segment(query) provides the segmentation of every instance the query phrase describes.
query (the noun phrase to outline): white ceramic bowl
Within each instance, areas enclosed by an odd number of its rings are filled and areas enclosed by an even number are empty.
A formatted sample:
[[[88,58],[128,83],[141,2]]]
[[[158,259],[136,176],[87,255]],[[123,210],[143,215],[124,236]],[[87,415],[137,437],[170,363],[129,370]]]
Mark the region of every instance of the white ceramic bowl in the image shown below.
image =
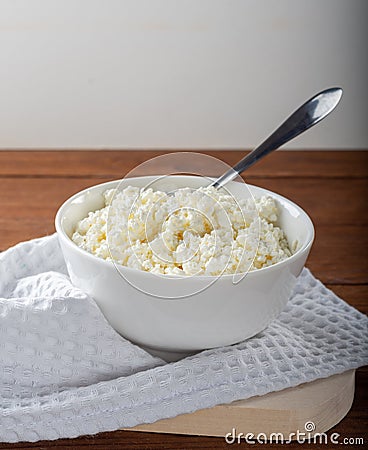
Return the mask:
[[[284,197],[259,187],[248,185],[253,197],[269,195],[276,199],[280,210],[279,224],[285,232],[290,244],[297,240],[300,247],[291,257],[272,266],[249,272],[239,283],[234,284],[232,275],[221,276],[212,285],[210,276],[181,277],[159,276],[154,274],[121,266],[117,268],[113,263],[99,258],[81,249],[71,240],[76,224],[90,212],[101,208],[104,204],[102,193],[107,189],[119,186],[145,186],[158,177],[150,176],[113,181],[94,186],[78,193],[66,201],[57,212],[55,223],[61,246],[72,282],[95,299],[110,324],[123,336],[138,344],[153,350],[175,352],[189,352],[232,344],[253,336],[265,328],[284,308],[310,251],[314,237],[314,227],[308,215],[298,206]],[[166,178],[165,185],[160,189],[170,189],[187,186],[195,188],[206,183],[202,178],[191,176],[175,176]],[[246,184],[231,181],[226,187],[237,197],[249,195]],[[163,292],[165,297],[175,296],[178,292],[197,292],[193,295],[182,298],[160,298],[143,292],[132,285],[145,286],[148,293]]]

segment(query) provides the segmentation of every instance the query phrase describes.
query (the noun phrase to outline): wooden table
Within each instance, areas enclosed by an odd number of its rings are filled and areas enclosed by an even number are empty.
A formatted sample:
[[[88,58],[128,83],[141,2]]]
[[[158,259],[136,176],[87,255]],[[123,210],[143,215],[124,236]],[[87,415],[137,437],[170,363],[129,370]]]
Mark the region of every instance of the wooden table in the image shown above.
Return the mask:
[[[317,277],[336,293],[361,311],[367,313],[368,273],[367,255],[368,225],[367,203],[368,191],[368,152],[362,151],[278,151],[248,171],[245,178],[248,183],[265,187],[288,197],[303,207],[311,216],[316,228],[316,239],[307,265]],[[0,252],[17,242],[54,233],[54,215],[60,204],[72,194],[88,186],[123,177],[127,172],[146,160],[165,153],[156,151],[0,151]],[[36,443],[0,444],[0,449],[35,448],[81,449],[89,445],[101,449],[119,448],[148,449],[197,449],[228,448],[223,439],[120,431],[116,431],[78,439]],[[348,416],[332,430],[344,437],[363,437],[368,443],[367,404],[367,393],[368,369],[357,370],[355,402]],[[205,153],[219,158],[232,165],[242,157],[245,152],[227,151],[206,151]],[[330,448],[325,445],[313,445],[314,449]],[[296,443],[287,448],[300,448]],[[248,448],[243,441],[240,448]]]

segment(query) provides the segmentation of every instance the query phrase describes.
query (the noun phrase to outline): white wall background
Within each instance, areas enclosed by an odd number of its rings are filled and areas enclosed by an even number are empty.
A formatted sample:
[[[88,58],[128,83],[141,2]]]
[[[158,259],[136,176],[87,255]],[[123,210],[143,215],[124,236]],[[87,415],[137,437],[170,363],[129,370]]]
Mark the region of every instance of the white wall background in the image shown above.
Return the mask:
[[[346,92],[339,109],[321,124],[290,144],[291,148],[368,148],[367,117],[368,91],[367,34],[366,36],[368,0],[72,0],[0,0],[0,148],[251,148],[264,138],[293,110],[313,94],[329,86],[341,85]]]

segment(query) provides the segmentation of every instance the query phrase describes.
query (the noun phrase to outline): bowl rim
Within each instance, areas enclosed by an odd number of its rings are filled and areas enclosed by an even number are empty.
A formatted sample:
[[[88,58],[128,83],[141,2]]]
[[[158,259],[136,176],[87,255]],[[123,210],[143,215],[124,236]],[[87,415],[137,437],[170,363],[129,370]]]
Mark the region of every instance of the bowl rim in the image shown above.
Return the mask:
[[[307,236],[305,243],[294,253],[289,257],[272,265],[255,270],[250,270],[246,273],[232,274],[208,275],[197,275],[188,277],[187,275],[158,274],[129,267],[125,266],[113,261],[101,258],[79,247],[67,234],[63,228],[62,224],[63,212],[76,198],[94,189],[100,189],[104,186],[108,186],[118,184],[126,180],[133,180],[147,178],[162,177],[162,175],[149,175],[112,180],[90,186],[74,194],[63,202],[57,211],[55,218],[55,227],[58,237],[62,239],[69,247],[96,262],[112,267],[118,270],[116,266],[121,270],[132,271],[137,274],[146,274],[144,276],[159,276],[165,279],[176,279],[201,280],[220,278],[228,279],[235,276],[242,276],[251,277],[278,269],[291,263],[311,248],[315,237],[315,230],[314,225],[310,217],[299,205],[287,198],[277,193],[256,185],[245,183],[250,189],[253,196],[252,188],[262,191],[262,194],[271,196],[277,200],[287,203],[296,209],[302,217],[307,226],[309,236]],[[183,178],[194,177],[193,175],[170,175]],[[229,183],[235,183],[238,181],[232,181]]]

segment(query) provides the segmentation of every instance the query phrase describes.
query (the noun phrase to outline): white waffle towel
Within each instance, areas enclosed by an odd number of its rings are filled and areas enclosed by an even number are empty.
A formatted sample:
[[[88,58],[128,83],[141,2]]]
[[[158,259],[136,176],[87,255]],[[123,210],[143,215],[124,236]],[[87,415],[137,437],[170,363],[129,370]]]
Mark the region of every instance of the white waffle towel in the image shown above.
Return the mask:
[[[0,441],[10,442],[68,438],[147,423],[219,404],[283,389],[366,365],[368,361],[368,318],[347,304],[326,288],[305,268],[285,310],[267,329],[253,338],[232,346],[206,351],[171,364],[152,356],[118,335],[109,325],[92,299],[73,286],[69,279],[56,235],[19,244],[0,254]]]

